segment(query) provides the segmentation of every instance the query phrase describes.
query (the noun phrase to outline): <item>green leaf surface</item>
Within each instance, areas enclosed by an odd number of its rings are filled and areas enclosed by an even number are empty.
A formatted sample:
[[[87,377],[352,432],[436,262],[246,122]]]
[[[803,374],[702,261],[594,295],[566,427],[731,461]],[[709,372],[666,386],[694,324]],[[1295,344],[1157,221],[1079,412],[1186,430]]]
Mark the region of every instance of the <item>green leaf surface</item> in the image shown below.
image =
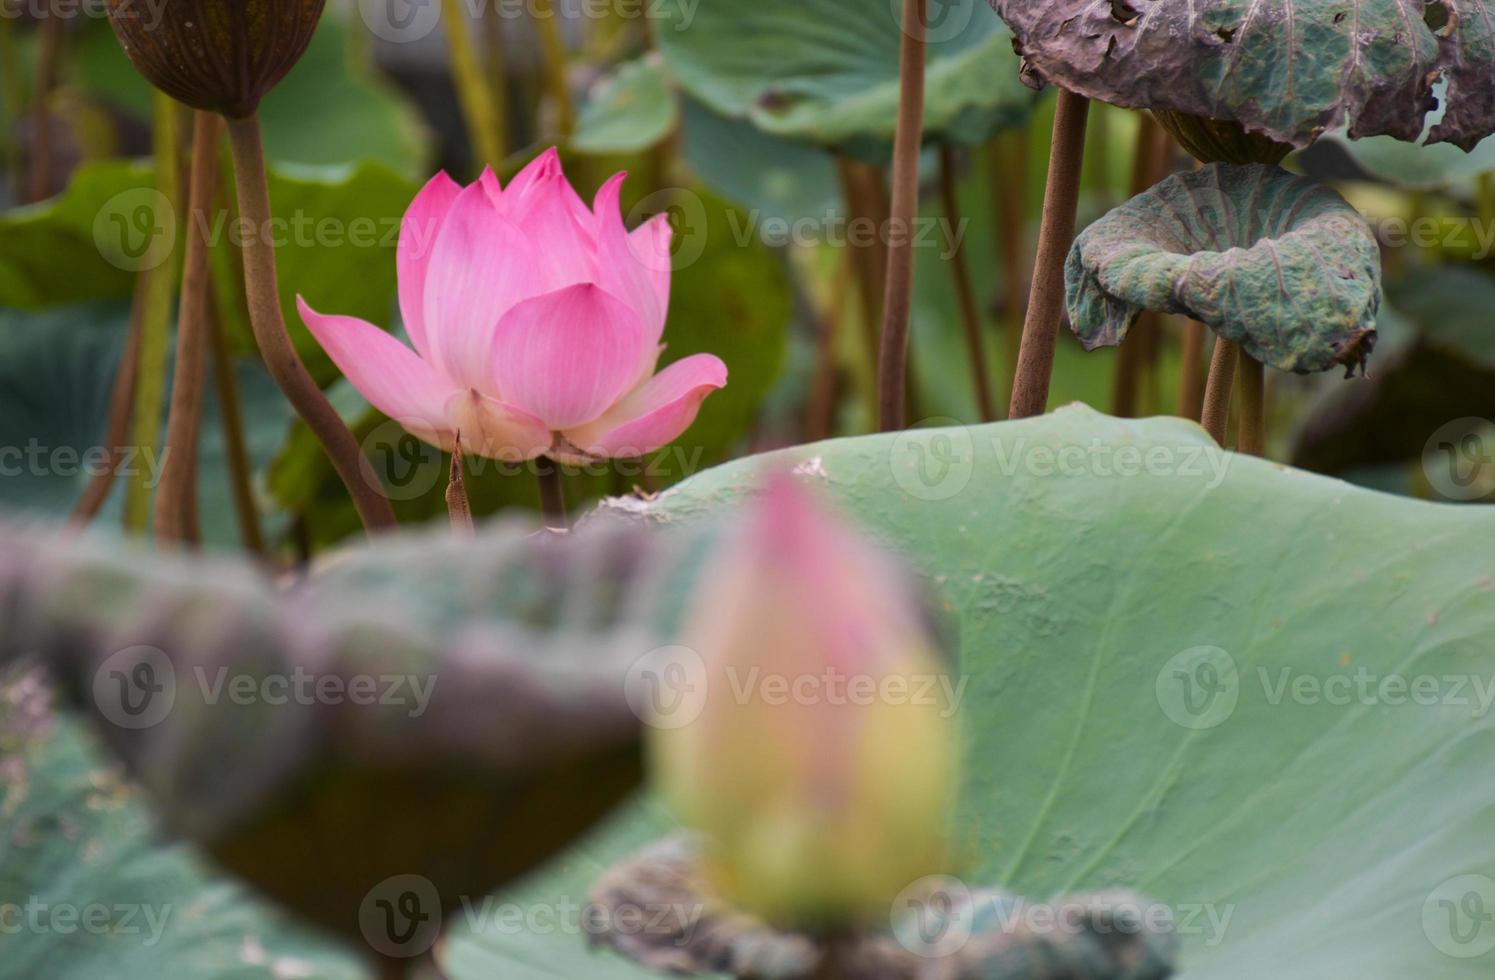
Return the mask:
[[[1374,346],[1376,313],[1381,301],[1379,246],[1364,219],[1333,190],[1275,167],[1217,164],[1169,178],[1093,223],[1077,237],[1066,267],[1067,302],[1072,328],[1088,349],[1119,344],[1143,310],[1180,313],[1200,320],[1265,364],[1300,373],[1361,365]]]
[[[679,125],[680,113],[676,95],[672,90],[658,55],[650,55],[621,65],[613,73],[595,83],[580,113],[570,147],[575,152],[617,154],[641,152],[655,145],[670,135]]]
[[[659,48],[672,75],[694,96],[722,115],[748,119],[767,132],[827,146],[884,147],[892,140],[896,126],[901,5],[890,0],[716,0],[701,4],[665,0],[657,33]],[[929,30],[925,132],[928,138],[978,143],[1000,129],[1025,123],[1035,97],[1019,80],[1009,34],[980,0],[953,0],[938,5]]]
[[[1388,496],[1219,450],[1195,425],[1177,420],[1122,421],[1077,406],[1024,422],[852,439],[812,445],[715,469],[635,511],[663,525],[693,525],[741,502],[766,465],[796,466],[890,548],[909,556],[953,621],[961,677],[968,678],[961,714],[968,741],[963,818],[966,880],[1039,897],[1121,884],[1163,902],[1178,915],[1183,980],[1343,977],[1434,980],[1486,978],[1495,960],[1490,924],[1459,914],[1495,885],[1495,785],[1488,777],[1495,722],[1473,688],[1495,676],[1495,560],[1485,543],[1495,531],[1495,511],[1428,504]],[[456,980],[502,976],[507,980],[641,980],[650,973],[586,949],[581,930],[525,931],[486,917],[450,943],[442,964]],[[583,898],[603,871],[669,831],[673,822],[657,801],[647,798],[536,879],[502,897],[518,909],[548,909]]]
[[[1128,107],[1160,109],[1241,123],[1246,129],[1301,148],[1329,130],[1346,126],[1352,138],[1387,134],[1408,142],[1422,135],[1426,116],[1436,106],[1435,83],[1446,82],[1447,113],[1429,135],[1431,142],[1450,142],[1467,150],[1495,131],[1495,98],[1488,81],[1495,68],[1495,23],[1487,0],[1211,0],[1186,3],[1146,0],[1095,3],[1090,0],[994,0],[994,6],[1014,31],[1027,65],[1045,80],[1094,99]]]

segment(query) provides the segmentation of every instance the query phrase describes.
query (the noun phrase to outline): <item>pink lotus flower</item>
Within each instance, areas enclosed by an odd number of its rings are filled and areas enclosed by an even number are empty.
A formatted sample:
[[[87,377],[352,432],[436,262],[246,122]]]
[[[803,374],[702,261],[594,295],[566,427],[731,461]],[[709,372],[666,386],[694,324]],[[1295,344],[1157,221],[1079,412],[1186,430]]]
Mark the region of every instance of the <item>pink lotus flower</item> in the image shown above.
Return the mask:
[[[554,148],[527,165],[505,189],[490,170],[466,189],[440,173],[423,188],[404,215],[397,255],[400,308],[414,351],[371,323],[351,317],[319,314],[298,296],[302,319],[342,372],[370,403],[423,440],[450,451],[459,431],[464,451],[513,462],[548,455],[564,462],[644,455],[673,441],[692,423],[705,396],[726,384],[726,367],[714,354],[692,354],[655,374],[669,299],[671,227],[661,214],[629,234],[623,222],[619,201],[623,172],[606,182],[589,210],[565,178]]]

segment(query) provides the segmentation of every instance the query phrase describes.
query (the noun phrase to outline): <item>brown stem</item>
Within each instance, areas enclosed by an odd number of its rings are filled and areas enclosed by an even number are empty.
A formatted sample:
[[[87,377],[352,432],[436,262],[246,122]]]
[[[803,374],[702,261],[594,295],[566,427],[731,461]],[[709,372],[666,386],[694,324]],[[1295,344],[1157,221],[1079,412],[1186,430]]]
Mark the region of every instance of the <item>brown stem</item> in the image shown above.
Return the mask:
[[[1240,350],[1239,345],[1222,337],[1216,337],[1202,411],[1201,424],[1220,446],[1224,446],[1236,364]]]
[[[546,456],[540,456],[535,460],[535,464],[539,487],[541,508],[546,526],[555,530],[564,530],[567,526],[567,516],[560,470],[554,461]]]
[[[247,551],[262,558],[266,552],[253,491],[253,470],[249,459],[237,378],[215,302],[210,302],[207,315],[208,340],[212,363],[220,422],[223,432],[230,486],[241,542]]]
[[[161,479],[155,499],[155,526],[158,543],[187,540],[191,528],[189,498],[195,490],[194,474],[204,395],[204,354],[209,286],[208,252],[205,230],[211,224],[208,215],[216,193],[218,146],[222,134],[219,116],[199,109],[194,114],[186,246],[179,302],[177,348]]]
[[[464,461],[459,432],[456,437],[451,457],[448,485],[445,494],[452,529],[456,534],[470,536],[474,534],[474,523],[464,477]]]
[[[1237,452],[1263,457],[1265,451],[1265,381],[1263,364],[1242,350],[1238,359],[1238,382],[1240,386],[1240,411]]]
[[[1145,311],[1128,333],[1119,348],[1114,379],[1112,415],[1128,419],[1137,416],[1144,371],[1147,366],[1146,354],[1151,347],[1159,316],[1153,311]],[[1144,112],[1141,116],[1134,152],[1133,166],[1130,178],[1130,196],[1135,197],[1143,193],[1161,178],[1164,145],[1157,135],[1163,132],[1161,124]]]
[[[1064,265],[1074,237],[1083,160],[1089,101],[1082,96],[1061,89],[1058,97],[1040,235],[1009,414],[1014,420],[1039,415],[1046,409],[1064,297]]]
[[[966,256],[962,246],[960,229],[962,224],[955,170],[954,152],[949,145],[942,145],[940,152],[940,191],[948,226],[951,270],[960,308],[979,412],[983,422],[993,421],[996,417],[982,335],[982,318]]]
[[[1027,197],[1030,141],[1026,130],[1018,130],[999,137],[991,145],[991,171],[997,237],[1001,251],[1001,273],[1004,292],[1001,306],[1006,366],[1006,403],[1011,396],[1021,343],[1021,327],[1026,311],[1028,297],[1025,271],[1026,255]]]
[[[913,224],[918,207],[919,185],[919,157],[922,145],[925,78],[927,0],[903,0],[900,66],[900,96],[894,148],[887,273],[879,359],[879,418],[881,431],[893,431],[905,428],[907,411],[908,350],[913,278]]]
[[[1204,357],[1206,327],[1198,321],[1190,319],[1182,323],[1180,396],[1179,416],[1197,421],[1201,421],[1205,390]]]
[[[309,374],[293,346],[285,325],[279,299],[275,255],[266,233],[271,217],[266,169],[257,115],[228,121],[241,217],[249,222],[253,233],[248,236],[243,249],[246,294],[252,330],[269,372],[326,451],[353,500],[366,529],[371,531],[393,527],[396,522],[390,502],[375,486],[377,481],[368,470],[357,440]]]
[[[34,98],[33,137],[27,199],[33,202],[46,198],[50,190],[52,175],[52,131],[48,103],[57,78],[62,49],[66,35],[66,20],[49,4],[40,25]]]
[[[821,316],[816,357],[816,368],[811,393],[806,412],[806,442],[815,442],[829,437],[833,429],[837,404],[838,356],[838,342],[848,294],[854,277],[854,260],[849,252],[837,262],[838,269],[832,283],[830,297]]]
[[[137,275],[127,336],[113,382],[102,445],[105,455],[105,465],[94,473],[70,515],[70,524],[79,527],[85,526],[95,518],[110,494],[125,452],[125,445],[130,433],[141,331],[148,288],[148,277]]]
[[[886,259],[881,249],[881,220],[877,215],[869,182],[872,178],[866,166],[839,156],[837,162],[848,224],[848,244],[855,266],[866,345],[869,351],[876,351],[881,313],[881,300]],[[872,241],[860,245],[863,231],[870,222],[875,232]]]

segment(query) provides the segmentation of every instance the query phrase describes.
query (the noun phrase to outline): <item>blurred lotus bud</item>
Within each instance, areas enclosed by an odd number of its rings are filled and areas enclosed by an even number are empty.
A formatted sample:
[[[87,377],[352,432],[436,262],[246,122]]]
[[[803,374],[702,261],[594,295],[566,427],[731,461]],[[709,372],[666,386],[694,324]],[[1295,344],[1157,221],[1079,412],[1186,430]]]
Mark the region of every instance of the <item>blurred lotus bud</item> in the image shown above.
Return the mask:
[[[157,89],[190,106],[241,119],[254,113],[264,95],[289,72],[306,50],[323,11],[325,0],[171,0],[158,6],[142,4],[133,0],[107,0],[109,21],[133,64]]]
[[[956,742],[951,681],[911,583],[891,561],[839,521],[788,476],[777,479],[706,571],[686,627],[684,643],[706,666],[698,713],[688,724],[657,723],[650,734],[654,773],[683,820],[706,836],[708,873],[717,889],[734,904],[779,926],[829,932],[886,921],[895,896],[917,878],[944,870],[947,818],[954,796]]]

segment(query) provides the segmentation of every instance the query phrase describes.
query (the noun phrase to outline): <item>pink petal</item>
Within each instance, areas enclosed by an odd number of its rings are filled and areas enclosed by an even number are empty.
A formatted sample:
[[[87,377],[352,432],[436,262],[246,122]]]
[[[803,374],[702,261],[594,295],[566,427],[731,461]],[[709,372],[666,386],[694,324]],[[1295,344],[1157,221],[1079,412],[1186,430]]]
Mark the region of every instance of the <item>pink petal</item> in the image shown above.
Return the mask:
[[[659,300],[651,263],[645,263],[635,251],[622,217],[620,201],[621,187],[627,175],[621,172],[610,179],[599,189],[594,205],[594,234],[597,251],[597,284],[625,302],[637,312],[656,343],[663,331],[665,309]]]
[[[590,213],[582,209],[585,221],[576,214],[581,202],[557,165],[536,175],[517,201],[510,199],[504,214],[521,229],[529,243],[528,257],[534,278],[534,294],[547,293],[578,283],[592,281],[596,274],[595,246],[592,239]]]
[[[644,325],[629,307],[593,284],[584,282],[517,304],[500,322],[492,353],[492,375],[505,401],[545,421],[551,429],[579,426],[598,418],[633,385],[645,347]]]
[[[563,433],[568,442],[595,458],[629,458],[645,455],[675,440],[690,426],[706,396],[727,384],[727,370],[720,358],[710,354],[695,354],[671,364],[624,400],[603,418],[591,424]]]
[[[647,271],[659,310],[659,333],[653,338],[657,342],[662,333],[669,306],[673,257],[671,251],[673,232],[668,213],[661,213],[648,220],[629,235],[630,246],[635,256]]]
[[[460,434],[464,451],[489,458],[512,462],[532,459],[546,452],[552,443],[552,433],[541,421],[511,406],[473,390],[452,394],[446,404],[445,411],[450,427]]]
[[[397,264],[399,303],[405,327],[416,350],[424,356],[429,353],[424,322],[424,290],[428,269],[438,234],[449,211],[461,191],[461,187],[442,171],[435,175],[414,198],[403,217],[397,251]]]
[[[452,387],[415,353],[375,325],[354,317],[319,314],[299,295],[296,300],[301,317],[313,335],[351,384],[376,408],[426,441],[439,442],[439,433],[446,427],[446,403],[452,393]]]
[[[424,302],[427,341],[434,366],[456,386],[496,394],[488,370],[495,327],[503,315],[518,302],[535,294],[531,250],[521,231],[495,209],[480,181],[464,189],[454,203],[438,237],[427,273]]]
[[[519,171],[506,189],[496,196],[494,200],[502,200],[501,208],[505,213],[521,206],[529,190],[542,176],[558,176],[565,184],[565,192],[560,196],[568,213],[589,227],[591,212],[565,179],[558,149],[552,146]],[[497,189],[498,183],[495,177],[492,185]]]

